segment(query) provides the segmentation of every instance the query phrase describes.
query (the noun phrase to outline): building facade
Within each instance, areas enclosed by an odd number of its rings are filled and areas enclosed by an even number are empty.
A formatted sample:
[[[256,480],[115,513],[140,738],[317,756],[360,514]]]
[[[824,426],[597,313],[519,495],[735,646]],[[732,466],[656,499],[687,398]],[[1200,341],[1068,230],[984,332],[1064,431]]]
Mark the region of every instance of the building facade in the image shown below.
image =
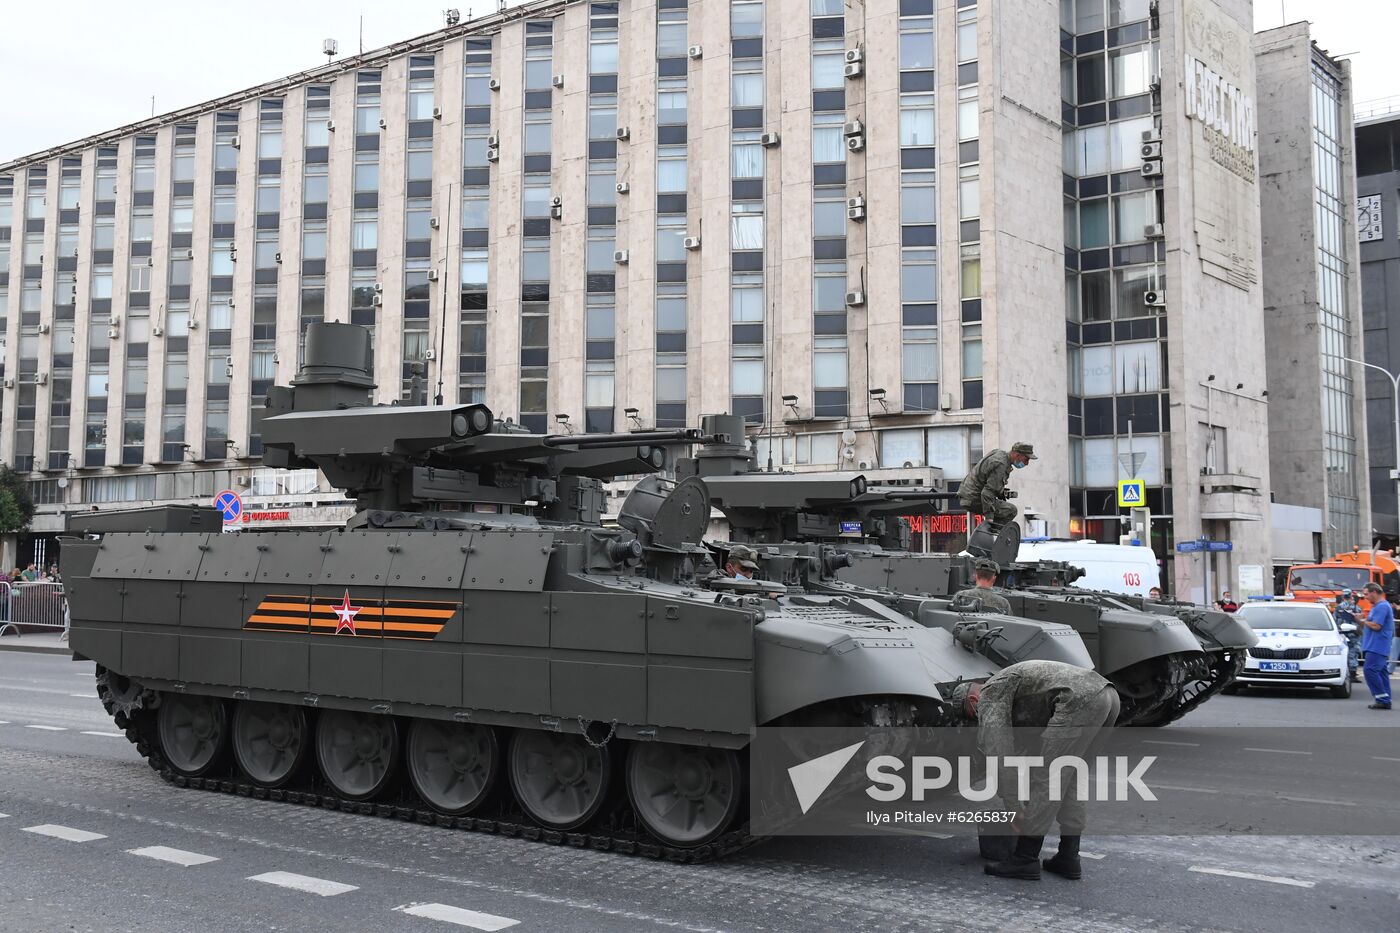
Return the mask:
[[[1365,361],[1393,372],[1400,370],[1400,113],[1391,112],[1358,120],[1355,128],[1357,221]],[[1400,527],[1397,523],[1397,483],[1391,474],[1397,469],[1394,386],[1382,373],[1366,370],[1365,395],[1372,525],[1385,546],[1394,546],[1400,539]]]
[[[1350,74],[1346,63],[1331,58],[1311,42],[1307,22],[1258,33],[1254,41],[1260,93],[1260,157],[1265,319],[1263,347],[1268,362],[1270,450],[1274,502],[1320,510],[1324,555],[1372,544],[1364,419],[1365,409],[1361,360],[1361,306],[1358,245],[1353,204],[1356,199]],[[1274,558],[1314,560],[1323,555],[1284,555],[1276,548]]]
[[[1143,478],[1170,590],[1203,598],[1206,560],[1217,590],[1231,587],[1237,568],[1267,565],[1267,441],[1262,354],[1237,336],[1261,330],[1254,93],[1248,0],[1068,0],[1017,5],[966,0],[626,0],[590,3],[543,0],[0,166],[0,212],[13,234],[0,287],[7,343],[0,455],[32,476],[40,498],[69,508],[206,494],[258,478],[260,402],[269,385],[295,373],[303,325],[322,318],[373,326],[379,399],[401,399],[420,373],[430,397],[480,402],[539,431],[693,425],[704,412],[733,411],[750,419],[760,460],[795,469],[940,469],[956,480],[990,447],[1032,441],[1041,459],[1015,478],[1024,512],[1044,534],[1119,538],[1118,479]],[[1175,557],[1174,544],[1203,537],[1233,542],[1233,552]],[[961,547],[952,524],[925,538],[929,547]]]

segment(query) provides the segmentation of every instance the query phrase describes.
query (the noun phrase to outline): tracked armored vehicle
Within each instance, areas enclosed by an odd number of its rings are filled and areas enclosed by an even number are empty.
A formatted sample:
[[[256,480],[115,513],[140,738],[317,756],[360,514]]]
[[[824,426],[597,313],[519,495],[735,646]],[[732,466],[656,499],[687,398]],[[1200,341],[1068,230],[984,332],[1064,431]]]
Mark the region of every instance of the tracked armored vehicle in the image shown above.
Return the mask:
[[[815,548],[813,566],[827,579],[894,596],[906,613],[928,625],[957,626],[952,617],[921,598],[951,599],[973,584],[973,559],[967,555],[921,554],[908,551],[909,531],[899,515],[917,512],[936,514],[951,497],[939,480],[929,487],[876,490],[853,483],[852,474],[781,474],[758,471],[748,447],[734,441],[743,425],[729,415],[706,417],[702,430],[729,438],[731,443],[709,442],[680,464],[681,472],[704,478],[714,504],[730,520],[731,538],[777,556],[796,547]],[[1004,566],[1002,593],[1019,619],[1068,625],[1081,636],[1096,669],[1117,686],[1122,703],[1121,724],[1161,725],[1180,717],[1228,685],[1243,664],[1245,648],[1254,643],[1253,632],[1228,614],[1067,587],[1080,572],[1063,563],[1014,564],[1018,537],[1013,523],[992,544],[994,557]]]
[[[711,496],[701,479],[643,484],[624,505],[624,528],[601,527],[602,478],[652,472],[665,464],[666,446],[698,440],[697,431],[539,437],[499,422],[481,405],[371,406],[367,331],[348,325],[312,325],[303,367],[290,386],[272,388],[262,432],[269,467],[316,468],[356,500],[356,513],[343,530],[221,533],[134,530],[129,513],[106,529],[96,515],[62,549],[75,655],[96,661],[98,694],[118,725],[165,780],[181,785],[681,860],[699,860],[733,851],[746,843],[746,750],[756,727],[767,724],[942,725],[954,718],[943,700],[952,684],[991,675],[997,665],[877,601],[847,595],[786,594],[782,585],[722,579],[701,543]],[[149,528],[181,527],[157,510]]]

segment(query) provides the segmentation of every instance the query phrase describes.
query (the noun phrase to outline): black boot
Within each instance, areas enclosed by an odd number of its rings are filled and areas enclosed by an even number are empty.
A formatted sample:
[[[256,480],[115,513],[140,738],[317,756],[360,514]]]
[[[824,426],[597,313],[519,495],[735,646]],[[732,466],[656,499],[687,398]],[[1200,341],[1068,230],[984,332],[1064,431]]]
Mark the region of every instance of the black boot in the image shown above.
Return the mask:
[[[1017,838],[1014,850],[1009,859],[984,866],[985,873],[995,876],[1028,880],[1039,880],[1041,876],[1041,867],[1039,856],[1044,837],[1023,835]]]
[[[1011,835],[1000,835],[988,833],[979,834],[979,848],[981,857],[993,862],[1001,862],[1010,858],[1013,852],[1016,837]]]
[[[1082,876],[1082,870],[1080,856],[1080,835],[1061,835],[1058,852],[1054,857],[1044,860],[1043,865],[1044,869],[1071,880],[1079,880]]]

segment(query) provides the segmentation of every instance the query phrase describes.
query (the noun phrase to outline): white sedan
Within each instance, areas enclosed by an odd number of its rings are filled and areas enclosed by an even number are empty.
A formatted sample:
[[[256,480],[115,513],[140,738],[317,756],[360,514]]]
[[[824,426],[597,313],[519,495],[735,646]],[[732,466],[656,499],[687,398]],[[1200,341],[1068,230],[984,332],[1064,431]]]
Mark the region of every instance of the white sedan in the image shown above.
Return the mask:
[[[1254,602],[1242,606],[1237,613],[1255,632],[1259,642],[1248,650],[1244,668],[1227,692],[1234,693],[1239,687],[1250,685],[1328,687],[1333,697],[1345,698],[1351,695],[1351,684],[1347,664],[1347,643],[1331,613],[1324,605],[1311,602]]]

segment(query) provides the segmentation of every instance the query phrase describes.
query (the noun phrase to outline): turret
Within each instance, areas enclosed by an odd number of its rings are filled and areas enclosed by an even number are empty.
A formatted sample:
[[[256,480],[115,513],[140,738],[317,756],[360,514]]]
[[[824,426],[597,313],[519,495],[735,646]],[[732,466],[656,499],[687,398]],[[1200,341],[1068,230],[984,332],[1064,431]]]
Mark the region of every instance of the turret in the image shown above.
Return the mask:
[[[368,330],[357,325],[326,323],[309,325],[304,364],[290,385],[269,389],[262,427],[265,465],[284,468],[319,468],[330,482],[356,498],[358,515],[350,523],[386,527],[450,527],[451,516],[483,505],[501,513],[527,509],[548,520],[597,522],[603,505],[601,479],[658,471],[668,464],[666,445],[697,443],[703,435],[693,430],[586,435],[535,435],[512,423],[497,421],[486,405],[373,405]]]

